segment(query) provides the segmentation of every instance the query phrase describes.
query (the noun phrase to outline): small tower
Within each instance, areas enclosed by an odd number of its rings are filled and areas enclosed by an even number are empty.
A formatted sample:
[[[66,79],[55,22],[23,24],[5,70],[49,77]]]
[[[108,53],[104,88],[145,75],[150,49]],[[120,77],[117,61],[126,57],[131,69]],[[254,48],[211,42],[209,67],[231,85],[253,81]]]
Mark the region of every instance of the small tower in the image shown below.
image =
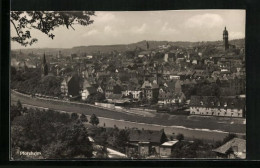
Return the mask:
[[[147,50],[149,50],[149,44],[147,40],[146,45]]]
[[[224,47],[225,51],[228,50],[229,46],[228,41],[228,31],[226,30],[226,26],[223,32],[223,39]]]
[[[59,59],[61,56],[61,51],[59,50],[57,57]]]
[[[48,67],[46,62],[45,53],[44,53],[43,57],[43,61],[41,69],[42,71],[42,76],[44,76],[48,75]]]

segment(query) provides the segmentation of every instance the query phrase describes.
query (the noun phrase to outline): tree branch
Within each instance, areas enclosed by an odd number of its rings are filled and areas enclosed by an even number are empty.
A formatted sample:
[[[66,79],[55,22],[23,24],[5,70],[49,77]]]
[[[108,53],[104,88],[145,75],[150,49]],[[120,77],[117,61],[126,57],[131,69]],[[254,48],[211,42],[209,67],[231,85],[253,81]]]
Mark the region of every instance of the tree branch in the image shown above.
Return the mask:
[[[19,33],[17,28],[16,27],[15,22],[14,24],[13,20],[10,19],[10,20],[14,27],[18,36],[21,38],[20,34]]]
[[[74,30],[75,30],[72,26],[71,24],[70,27]]]

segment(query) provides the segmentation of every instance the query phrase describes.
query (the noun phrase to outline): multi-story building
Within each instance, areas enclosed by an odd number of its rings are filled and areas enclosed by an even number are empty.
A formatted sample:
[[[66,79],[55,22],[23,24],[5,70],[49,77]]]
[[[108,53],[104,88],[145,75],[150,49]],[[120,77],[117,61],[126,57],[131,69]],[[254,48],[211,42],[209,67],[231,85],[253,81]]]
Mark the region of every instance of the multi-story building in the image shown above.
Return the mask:
[[[64,96],[67,96],[72,98],[75,97],[79,96],[80,86],[79,82],[79,78],[77,74],[76,74],[69,76],[65,77],[61,84],[61,91]]]
[[[216,116],[235,117],[245,117],[245,98],[235,97],[222,97],[218,98],[214,96],[191,96],[190,102],[189,107],[190,105],[190,114],[193,115],[199,115]]]

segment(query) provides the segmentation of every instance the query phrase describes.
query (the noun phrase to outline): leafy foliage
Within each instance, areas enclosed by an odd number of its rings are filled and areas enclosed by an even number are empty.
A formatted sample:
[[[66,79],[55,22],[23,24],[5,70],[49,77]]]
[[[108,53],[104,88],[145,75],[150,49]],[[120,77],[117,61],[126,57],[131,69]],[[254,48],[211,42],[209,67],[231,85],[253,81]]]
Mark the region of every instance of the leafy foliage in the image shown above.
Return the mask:
[[[174,147],[172,153],[171,157],[174,158],[214,158],[216,157],[214,152],[212,152],[212,146],[208,144],[203,142],[203,141],[196,139],[193,142],[183,141],[178,142]]]
[[[85,114],[81,114],[80,118],[81,122],[88,122],[88,120]]]
[[[101,102],[105,100],[105,94],[103,93],[97,92],[97,93],[89,95],[86,101],[87,103],[94,104],[96,102]]]
[[[36,93],[53,96],[58,96],[61,94],[60,87],[61,81],[62,79],[58,77],[52,76],[46,76],[43,78],[41,78],[41,73],[39,69],[31,69],[25,72],[19,71],[17,71],[12,75],[11,76],[11,88],[13,89],[17,89],[20,91],[19,92],[35,94]]]
[[[51,159],[63,158],[64,159],[68,158],[83,157],[92,157],[93,148],[88,138],[88,134],[84,126],[81,122],[76,122],[71,119],[69,114],[65,113],[61,113],[54,111],[50,110],[46,111],[42,111],[33,109],[29,109],[27,114],[20,116],[16,117],[11,124],[11,135],[12,157],[20,158],[19,153],[17,156],[17,150],[24,151],[35,151],[40,152],[44,158]]]
[[[95,14],[95,12],[93,11],[72,11],[68,12],[52,11],[11,11],[10,18],[11,23],[16,31],[16,35],[11,38],[12,41],[15,41],[19,43],[23,46],[31,45],[39,40],[36,38],[32,38],[30,30],[35,29],[40,31],[45,34],[49,37],[53,39],[55,36],[52,32],[55,28],[57,28],[61,26],[66,26],[67,29],[71,28],[74,29],[72,25],[78,24],[84,26],[86,26],[93,23],[93,22],[94,21],[89,18]]]
[[[229,134],[223,139],[222,144],[224,144],[234,138],[238,136],[235,134],[229,133],[231,134]]]
[[[82,124],[77,122],[77,123],[74,122],[69,125],[61,127],[60,131],[58,132],[56,142],[52,143],[44,147],[48,149],[47,150],[43,150],[43,154],[48,158],[60,158],[65,159],[63,158],[83,157],[88,157],[86,158],[92,157],[93,148],[88,138],[88,135],[86,129]]]
[[[12,106],[11,104],[10,109],[10,121],[12,122],[17,116],[21,116],[21,110],[18,110],[20,109],[16,106]]]
[[[125,152],[125,148],[126,144],[129,140],[129,134],[128,130],[122,129],[124,130],[121,130],[115,134],[115,137],[114,146],[118,146],[118,148],[121,152]]]
[[[182,134],[178,134],[176,137],[177,140],[180,141],[184,140],[184,135]]]
[[[76,121],[79,117],[77,113],[72,113],[71,115],[71,119],[75,121],[75,119]]]
[[[90,121],[89,121],[93,126],[97,126],[99,124],[99,120],[97,116],[94,114],[92,114],[90,118]]]

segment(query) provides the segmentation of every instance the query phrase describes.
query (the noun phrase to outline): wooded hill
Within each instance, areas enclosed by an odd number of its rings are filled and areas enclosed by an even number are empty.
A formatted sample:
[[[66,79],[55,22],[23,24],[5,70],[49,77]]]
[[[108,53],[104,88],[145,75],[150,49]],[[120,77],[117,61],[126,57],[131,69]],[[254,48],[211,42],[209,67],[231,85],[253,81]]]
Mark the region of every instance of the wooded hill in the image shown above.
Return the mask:
[[[202,46],[211,45],[222,45],[224,41],[213,41],[195,42],[191,42],[179,41],[175,42],[165,41],[148,41],[144,40],[136,43],[127,44],[109,45],[102,45],[82,46],[78,46],[71,48],[41,48],[23,49],[19,50],[21,49],[12,50],[12,51],[17,52],[21,51],[22,53],[27,54],[31,53],[38,54],[42,54],[45,52],[46,54],[57,55],[60,50],[63,55],[69,55],[75,53],[79,54],[80,53],[84,53],[91,54],[100,52],[101,53],[106,53],[114,51],[122,52],[134,50],[137,48],[144,50],[148,49],[147,48],[147,41],[149,44],[149,49],[153,50],[154,49],[158,48],[158,46],[165,45],[169,44],[169,45],[173,46],[186,48],[189,47],[194,47],[204,45]],[[245,45],[245,39],[236,39],[234,40],[230,40],[229,43],[238,47],[244,47]]]

